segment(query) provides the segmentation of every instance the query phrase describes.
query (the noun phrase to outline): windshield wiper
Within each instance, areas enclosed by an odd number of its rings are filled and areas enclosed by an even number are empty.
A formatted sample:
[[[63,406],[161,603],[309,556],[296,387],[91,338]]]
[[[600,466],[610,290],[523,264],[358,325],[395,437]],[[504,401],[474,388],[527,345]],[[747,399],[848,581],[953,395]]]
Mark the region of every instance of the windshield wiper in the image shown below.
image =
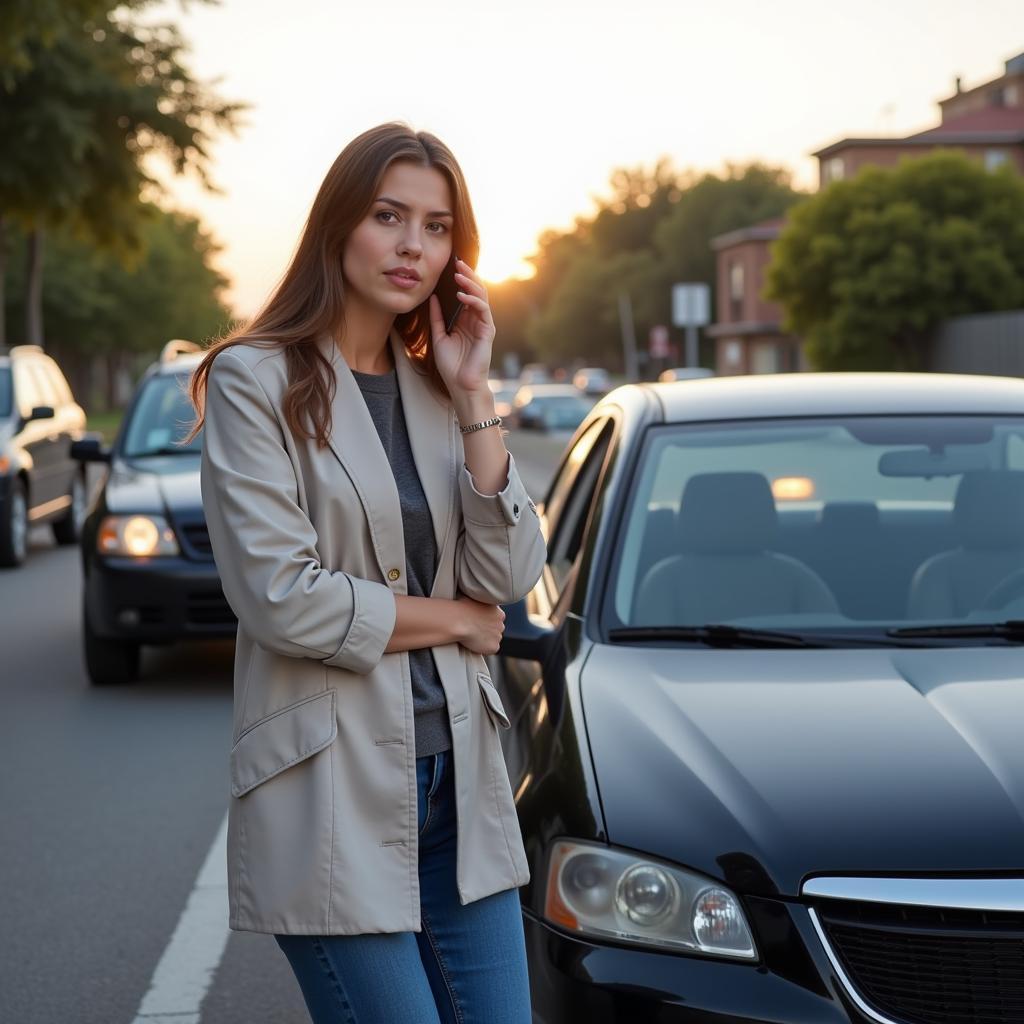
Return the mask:
[[[976,623],[942,624],[927,626],[894,628],[886,631],[889,636],[898,637],[970,638],[1000,637],[1019,642],[1024,642],[1024,620],[1011,620],[992,623]]]
[[[712,623],[700,626],[653,626],[623,627],[610,630],[608,636],[611,641],[646,640],[693,640],[703,642],[711,646],[790,647],[818,647],[831,646],[800,635],[771,630]]]

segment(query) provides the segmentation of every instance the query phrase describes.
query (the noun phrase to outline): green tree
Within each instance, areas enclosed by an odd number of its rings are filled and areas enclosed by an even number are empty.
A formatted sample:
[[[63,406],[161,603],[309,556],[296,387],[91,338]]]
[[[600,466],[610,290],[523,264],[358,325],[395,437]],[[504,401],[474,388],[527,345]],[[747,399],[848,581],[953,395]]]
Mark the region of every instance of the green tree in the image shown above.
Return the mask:
[[[142,242],[143,199],[162,195],[161,182],[145,170],[148,157],[163,156],[176,173],[194,172],[207,189],[216,189],[208,175],[209,147],[215,130],[235,130],[244,105],[222,101],[208,86],[194,80],[184,64],[186,46],[174,24],[142,24],[136,16],[151,0],[135,0],[90,19],[80,20],[94,6],[80,0],[43,32],[28,15],[22,19],[17,51],[20,71],[9,73],[0,97],[0,135],[6,142],[0,165],[0,271],[3,275],[4,225],[14,223],[24,230],[29,248],[25,301],[26,340],[42,343],[42,240],[44,231],[64,226],[127,260],[138,256]]]
[[[765,295],[785,308],[785,328],[804,337],[809,358],[817,368],[829,370],[871,369],[912,370],[923,368],[931,333],[940,321],[957,315],[1016,308],[1024,306],[1024,181],[1007,167],[991,173],[961,153],[940,150],[927,156],[903,160],[895,169],[865,168],[853,179],[836,182],[795,208],[773,250]]]
[[[623,362],[618,299],[624,291],[630,295],[639,345],[654,324],[670,324],[671,284],[680,281],[702,281],[714,286],[715,264],[710,242],[715,235],[781,214],[801,197],[790,186],[786,171],[761,165],[728,168],[725,177],[675,170],[664,157],[648,172],[642,168],[618,169],[612,176],[611,194],[592,219],[579,218],[569,232],[550,232],[541,237],[533,262],[538,271],[534,279],[522,284],[535,311],[524,327],[528,347],[543,356],[568,361],[577,357],[615,367]]]
[[[151,206],[142,224],[142,257],[127,268],[115,252],[99,250],[64,228],[54,229],[46,255],[46,272],[42,300],[48,327],[48,347],[65,368],[81,401],[91,403],[95,364],[106,366],[102,404],[109,408],[117,404],[112,384],[118,369],[132,370],[156,357],[164,343],[174,336],[203,342],[229,326],[231,315],[221,296],[229,281],[212,265],[220,249],[194,216]],[[24,258],[12,260],[11,278],[17,286],[27,275]],[[13,313],[21,312],[16,303]]]

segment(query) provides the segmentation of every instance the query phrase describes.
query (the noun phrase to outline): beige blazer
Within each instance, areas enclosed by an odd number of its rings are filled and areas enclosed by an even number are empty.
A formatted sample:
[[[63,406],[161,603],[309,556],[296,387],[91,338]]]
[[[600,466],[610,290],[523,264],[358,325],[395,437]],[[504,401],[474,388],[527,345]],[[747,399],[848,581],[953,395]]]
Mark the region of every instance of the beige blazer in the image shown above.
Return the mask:
[[[342,355],[328,337],[321,343],[338,377],[330,445],[323,450],[287,429],[281,410],[287,375],[281,351],[240,344],[216,356],[209,375],[201,471],[203,502],[214,555],[226,597],[237,616],[227,858],[231,929],[292,934],[352,934],[420,930],[414,723],[408,652],[383,653],[395,622],[395,595],[406,593],[404,536],[397,487],[366,404]],[[414,459],[432,515],[439,563],[430,596],[453,598],[460,592],[481,601],[506,604],[526,596],[541,575],[546,552],[536,512],[510,455],[507,484],[496,497],[479,494],[463,461],[462,440],[452,406],[432,389],[393,331],[390,340]],[[529,872],[497,730],[510,725],[482,657],[455,643],[432,648],[447,700],[458,816],[457,888],[462,904],[528,882]]]

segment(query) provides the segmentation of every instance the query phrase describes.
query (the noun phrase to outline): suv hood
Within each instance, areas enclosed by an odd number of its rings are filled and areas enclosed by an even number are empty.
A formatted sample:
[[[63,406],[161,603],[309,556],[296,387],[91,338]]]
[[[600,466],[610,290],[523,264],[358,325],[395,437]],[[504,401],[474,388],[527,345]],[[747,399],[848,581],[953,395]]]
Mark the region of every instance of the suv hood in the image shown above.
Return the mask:
[[[692,867],[748,893],[798,895],[802,880],[811,874],[1021,871],[1024,867],[1024,650],[1019,647],[784,651],[643,648],[603,645],[593,648],[581,678],[582,701],[609,841]]]
[[[143,459],[119,460],[113,465],[105,487],[106,506],[111,513],[146,513],[201,516],[202,506],[200,486],[199,457],[174,455],[147,457]]]

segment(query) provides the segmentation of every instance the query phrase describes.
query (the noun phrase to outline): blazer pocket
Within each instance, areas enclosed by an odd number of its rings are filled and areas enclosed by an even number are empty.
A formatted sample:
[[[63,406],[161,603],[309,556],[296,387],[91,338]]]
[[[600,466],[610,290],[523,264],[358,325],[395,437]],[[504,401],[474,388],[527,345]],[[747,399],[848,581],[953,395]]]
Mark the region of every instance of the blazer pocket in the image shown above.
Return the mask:
[[[486,673],[481,672],[476,675],[481,690],[485,705],[491,718],[499,727],[507,729],[511,727],[511,723],[504,708],[499,695],[490,678]]]
[[[239,798],[268,779],[325,748],[333,741],[337,733],[335,706],[336,689],[330,689],[278,710],[247,728],[233,745],[230,752],[231,794]]]

